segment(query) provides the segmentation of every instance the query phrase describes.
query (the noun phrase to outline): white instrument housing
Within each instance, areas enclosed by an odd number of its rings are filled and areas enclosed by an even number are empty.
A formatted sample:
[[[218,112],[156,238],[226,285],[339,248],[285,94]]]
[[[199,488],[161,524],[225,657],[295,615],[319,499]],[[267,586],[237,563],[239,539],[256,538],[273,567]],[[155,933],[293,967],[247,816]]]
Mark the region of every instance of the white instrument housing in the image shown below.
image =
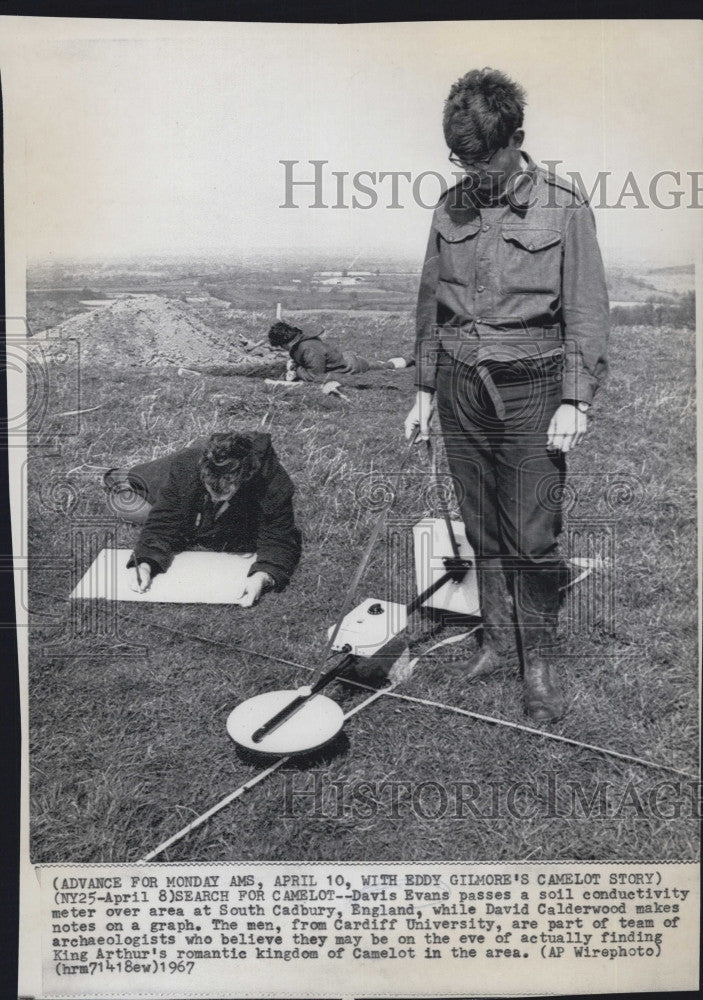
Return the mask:
[[[347,652],[360,657],[371,657],[407,627],[407,612],[403,604],[368,598],[347,615],[343,620],[332,647],[336,652]],[[328,637],[334,631],[332,626],[328,631]]]

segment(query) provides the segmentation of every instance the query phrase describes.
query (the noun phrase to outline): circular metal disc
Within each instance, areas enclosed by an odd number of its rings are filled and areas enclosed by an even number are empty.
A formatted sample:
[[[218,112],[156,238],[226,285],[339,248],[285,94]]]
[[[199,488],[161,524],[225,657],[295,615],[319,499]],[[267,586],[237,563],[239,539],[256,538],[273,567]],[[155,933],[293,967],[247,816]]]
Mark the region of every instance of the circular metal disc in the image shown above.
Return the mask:
[[[263,693],[244,701],[231,712],[227,720],[227,730],[230,737],[240,746],[256,752],[284,755],[304,753],[324,745],[337,735],[344,723],[344,713],[338,704],[326,696],[319,694],[313,696],[287,720],[256,744],[252,738],[253,734],[279,711],[294,700],[299,692],[295,690],[282,690]]]

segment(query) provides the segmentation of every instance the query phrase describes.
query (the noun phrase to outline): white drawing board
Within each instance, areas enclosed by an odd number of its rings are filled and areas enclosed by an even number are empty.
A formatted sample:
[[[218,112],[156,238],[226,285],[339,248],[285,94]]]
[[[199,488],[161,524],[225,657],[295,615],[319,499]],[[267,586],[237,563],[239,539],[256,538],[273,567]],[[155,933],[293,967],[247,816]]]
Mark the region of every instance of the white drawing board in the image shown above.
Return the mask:
[[[111,549],[105,548],[98,555],[71,594],[71,599],[100,599],[149,603],[167,603],[238,604],[243,594],[247,575],[256,555],[242,555],[201,551],[188,551],[177,554],[167,572],[156,576],[149,590],[142,595],[129,588],[129,575],[126,567],[131,555],[131,549]]]

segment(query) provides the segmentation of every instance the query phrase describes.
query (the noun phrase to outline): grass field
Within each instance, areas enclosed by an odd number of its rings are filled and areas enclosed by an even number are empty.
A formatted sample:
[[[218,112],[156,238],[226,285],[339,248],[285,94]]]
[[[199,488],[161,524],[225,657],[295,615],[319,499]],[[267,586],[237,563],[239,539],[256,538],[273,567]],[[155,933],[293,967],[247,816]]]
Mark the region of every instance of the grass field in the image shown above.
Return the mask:
[[[282,393],[250,378],[181,378],[146,369],[99,371],[83,368],[81,407],[101,407],[82,416],[78,434],[63,440],[59,455],[36,451],[29,470],[32,633],[30,665],[31,833],[32,861],[134,861],[257,772],[257,765],[239,755],[225,731],[226,716],[239,701],[260,691],[302,684],[332,622],[373,518],[358,498],[359,482],[370,472],[392,472],[402,455],[401,422],[412,400],[412,375],[379,373],[350,380],[348,403],[323,397],[315,386]],[[698,856],[698,825],[687,780],[401,699],[382,698],[350,721],[335,744],[278,772],[168,852],[162,860],[289,860],[684,859]],[[577,556],[595,548],[606,558],[603,570],[570,596],[562,616],[563,648],[559,657],[570,709],[553,731],[695,773],[698,745],[696,587],[694,334],[689,330],[632,327],[613,330],[611,380],[596,402],[587,439],[570,459],[573,494],[563,543]],[[104,540],[127,547],[136,533],[107,513],[97,467],[129,464],[163,454],[215,429],[256,429],[264,418],[283,463],[297,484],[296,511],[304,536],[304,557],[289,589],[252,610],[201,606],[72,607],[64,598]],[[457,662],[475,647],[474,637],[424,658],[398,692],[523,723],[520,679],[510,673],[465,686]],[[411,314],[349,314],[302,317],[348,339],[360,352],[406,353],[413,339]],[[412,520],[422,515],[425,468],[419,453],[401,482],[396,514]],[[357,598],[388,595],[385,549],[379,544]],[[365,695],[358,689],[337,683],[329,693],[348,709]],[[416,653],[432,644],[431,624],[418,622],[413,632]]]

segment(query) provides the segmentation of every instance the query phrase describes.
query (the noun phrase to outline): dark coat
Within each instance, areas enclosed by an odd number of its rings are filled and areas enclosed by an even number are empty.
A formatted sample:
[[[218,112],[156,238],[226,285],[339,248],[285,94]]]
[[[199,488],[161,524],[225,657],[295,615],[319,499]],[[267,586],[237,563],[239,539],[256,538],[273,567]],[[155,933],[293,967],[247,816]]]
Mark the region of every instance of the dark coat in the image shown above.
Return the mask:
[[[273,577],[277,591],[286,586],[299,560],[301,551],[301,535],[295,524],[292,499],[295,487],[274,453],[269,434],[251,433],[256,472],[234,495],[218,517],[214,517],[216,510],[200,478],[199,461],[203,452],[203,442],[130,470],[129,477],[134,486],[143,490],[153,506],[135,547],[136,560],[150,562],[155,572],[165,572],[178,552],[197,547],[223,552],[257,552],[257,558],[249,573],[265,571]]]
[[[290,356],[296,365],[298,377],[304,381],[322,381],[328,372],[339,373],[349,373],[350,369],[348,360],[343,352],[333,342],[321,340],[318,336],[305,335],[289,349]]]

